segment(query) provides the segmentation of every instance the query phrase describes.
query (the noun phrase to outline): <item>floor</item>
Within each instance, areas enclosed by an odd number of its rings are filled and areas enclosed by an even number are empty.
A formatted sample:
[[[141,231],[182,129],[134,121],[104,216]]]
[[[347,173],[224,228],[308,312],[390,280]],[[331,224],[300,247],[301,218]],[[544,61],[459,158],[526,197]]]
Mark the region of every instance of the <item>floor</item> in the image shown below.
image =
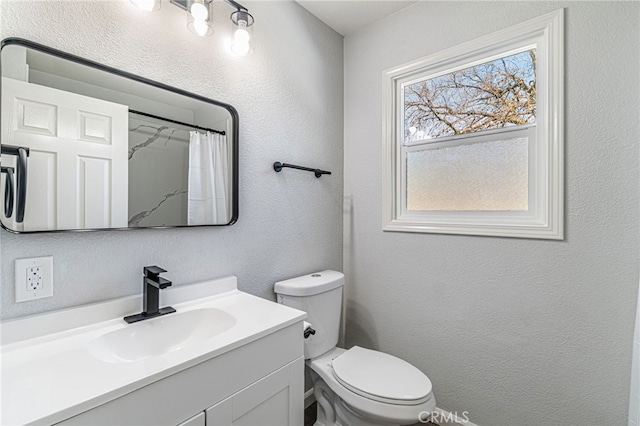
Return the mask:
[[[314,423],[316,419],[316,410],[317,404],[315,401],[313,404],[308,407],[305,411],[304,422],[304,426],[313,426]]]
[[[315,402],[305,410],[304,426],[313,426],[316,419],[316,415],[317,403]],[[425,423],[417,423],[411,426],[439,426],[435,424],[430,422]]]

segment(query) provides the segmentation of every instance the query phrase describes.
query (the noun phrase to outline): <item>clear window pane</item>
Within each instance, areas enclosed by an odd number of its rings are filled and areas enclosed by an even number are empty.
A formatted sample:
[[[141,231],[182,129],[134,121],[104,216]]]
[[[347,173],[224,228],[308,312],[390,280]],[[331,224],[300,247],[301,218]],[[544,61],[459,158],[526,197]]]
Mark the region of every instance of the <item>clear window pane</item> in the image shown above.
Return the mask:
[[[406,205],[407,210],[446,211],[526,211],[528,207],[528,137],[514,139],[485,142],[408,152],[406,159],[407,180]]]
[[[536,81],[535,64],[536,50],[533,49],[419,82],[404,87],[404,143],[442,137],[472,133],[485,130],[536,123]]]

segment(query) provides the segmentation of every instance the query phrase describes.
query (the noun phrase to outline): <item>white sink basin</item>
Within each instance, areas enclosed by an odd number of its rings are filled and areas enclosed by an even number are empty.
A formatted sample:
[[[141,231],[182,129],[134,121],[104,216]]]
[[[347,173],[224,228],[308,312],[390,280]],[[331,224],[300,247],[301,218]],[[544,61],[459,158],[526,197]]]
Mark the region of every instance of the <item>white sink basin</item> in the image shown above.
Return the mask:
[[[237,322],[235,317],[221,310],[213,308],[202,308],[183,312],[178,312],[128,325],[124,328],[109,332],[94,339],[87,344],[87,350],[94,356],[103,362],[114,363],[133,362],[181,349],[195,342],[200,342],[220,334],[232,328]]]

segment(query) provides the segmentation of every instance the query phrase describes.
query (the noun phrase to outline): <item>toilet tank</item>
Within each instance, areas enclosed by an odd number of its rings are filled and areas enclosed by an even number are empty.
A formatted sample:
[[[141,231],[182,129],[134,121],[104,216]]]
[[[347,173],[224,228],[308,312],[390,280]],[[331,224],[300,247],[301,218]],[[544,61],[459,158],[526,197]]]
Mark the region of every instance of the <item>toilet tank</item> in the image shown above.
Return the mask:
[[[304,342],[304,351],[306,359],[314,358],[328,351],[336,346],[339,334],[342,299],[342,290],[344,283],[344,275],[338,271],[327,270],[278,282],[274,285],[274,290],[277,295],[277,302],[307,312],[307,320],[316,332],[315,335],[310,335]]]

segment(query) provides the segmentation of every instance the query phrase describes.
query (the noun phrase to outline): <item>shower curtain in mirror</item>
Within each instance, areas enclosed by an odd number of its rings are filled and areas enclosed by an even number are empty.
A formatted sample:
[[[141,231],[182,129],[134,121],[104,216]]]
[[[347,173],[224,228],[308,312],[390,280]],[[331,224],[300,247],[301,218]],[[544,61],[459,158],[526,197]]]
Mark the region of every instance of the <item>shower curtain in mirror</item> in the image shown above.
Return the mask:
[[[202,134],[195,131],[190,131],[189,156],[188,195],[188,225],[225,224],[229,222],[229,194],[228,157],[229,151],[226,136],[209,132]]]

